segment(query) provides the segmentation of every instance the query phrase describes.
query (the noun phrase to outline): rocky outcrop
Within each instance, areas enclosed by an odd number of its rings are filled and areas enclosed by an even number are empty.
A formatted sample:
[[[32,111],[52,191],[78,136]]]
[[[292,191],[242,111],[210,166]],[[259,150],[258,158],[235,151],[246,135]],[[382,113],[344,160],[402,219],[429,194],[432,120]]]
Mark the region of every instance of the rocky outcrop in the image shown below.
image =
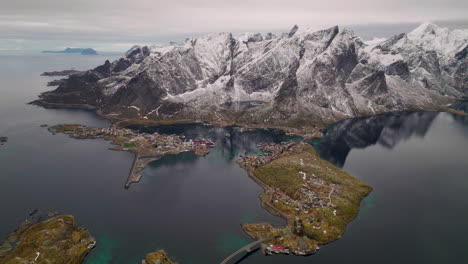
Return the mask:
[[[96,243],[94,239],[85,228],[78,227],[73,216],[67,215],[61,216],[31,218],[21,224],[19,228],[14,232],[10,234],[0,247],[0,263],[16,264],[27,263],[58,263],[80,264]]]
[[[468,84],[467,57],[468,31],[444,29],[432,24],[424,24],[407,34],[401,34],[377,44],[367,45],[350,31],[334,27],[317,31],[304,30],[296,26],[281,36],[250,34],[237,38],[228,33],[224,33],[189,39],[181,45],[142,47],[136,46],[129,50],[124,57],[83,73],[72,75],[54,91],[45,93],[35,103],[47,106],[57,106],[69,104],[95,107],[103,113],[117,116],[132,106],[136,108],[140,119],[191,119],[255,124],[267,126],[280,124],[287,125],[315,122],[326,123],[348,118],[392,111],[434,109],[467,95]],[[224,107],[238,104],[243,102],[259,102],[255,108],[239,110]]]
[[[152,252],[147,254],[144,259],[141,263],[144,264],[175,264],[175,262],[170,259],[170,258],[164,250],[158,250],[154,252]]]

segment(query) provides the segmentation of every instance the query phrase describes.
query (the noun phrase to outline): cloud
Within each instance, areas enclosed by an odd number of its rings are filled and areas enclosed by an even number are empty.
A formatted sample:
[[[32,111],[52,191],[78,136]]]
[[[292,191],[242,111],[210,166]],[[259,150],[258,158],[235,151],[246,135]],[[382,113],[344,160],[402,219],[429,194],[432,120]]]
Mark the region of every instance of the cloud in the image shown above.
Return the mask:
[[[248,31],[287,30],[296,23],[302,26],[323,27],[338,24],[387,23],[428,21],[454,19],[465,19],[468,8],[468,0],[350,0],[346,1],[338,0],[180,0],[69,0],[65,1],[49,0],[34,1],[26,0],[17,0],[13,1],[3,1],[0,11],[0,39],[20,38],[34,40],[48,40],[55,39],[66,40],[97,41],[114,43],[153,42],[157,40],[166,41],[186,35],[224,31],[237,32]]]

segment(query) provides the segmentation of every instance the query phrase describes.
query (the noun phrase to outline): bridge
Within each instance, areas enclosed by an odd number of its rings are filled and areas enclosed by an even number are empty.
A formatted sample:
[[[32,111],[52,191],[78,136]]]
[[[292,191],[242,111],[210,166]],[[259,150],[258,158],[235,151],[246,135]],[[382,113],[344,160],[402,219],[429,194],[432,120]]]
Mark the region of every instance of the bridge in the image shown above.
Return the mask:
[[[244,253],[248,253],[255,249],[258,246],[265,241],[270,239],[272,238],[266,238],[264,239],[258,240],[251,243],[241,248],[235,252],[230,255],[221,262],[221,264],[228,264],[229,262],[230,261],[239,254]]]

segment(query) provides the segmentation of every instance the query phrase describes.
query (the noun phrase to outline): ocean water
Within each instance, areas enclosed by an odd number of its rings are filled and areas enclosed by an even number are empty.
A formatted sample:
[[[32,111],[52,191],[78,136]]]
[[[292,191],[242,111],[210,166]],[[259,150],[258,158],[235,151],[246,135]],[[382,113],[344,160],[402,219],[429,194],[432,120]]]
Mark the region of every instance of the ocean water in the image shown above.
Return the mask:
[[[193,137],[211,137],[218,145],[207,157],[198,157],[191,153],[167,156],[149,165],[143,172],[142,181],[128,189],[123,188],[133,159],[133,154],[108,150],[110,144],[103,140],[76,140],[60,134],[52,135],[40,124],[78,123],[96,126],[108,126],[109,122],[98,117],[94,113],[80,110],[46,109],[26,104],[48,89],[45,85],[51,78],[38,76],[44,71],[74,68],[85,69],[104,63],[106,56],[86,57],[75,55],[0,55],[0,135],[10,138],[4,146],[0,146],[0,237],[5,237],[34,209],[75,215],[79,225],[87,226],[98,242],[97,246],[87,258],[86,264],[122,264],[139,263],[145,254],[156,249],[163,248],[180,263],[218,263],[228,254],[253,241],[240,230],[241,222],[269,222],[279,226],[285,221],[270,214],[260,207],[258,197],[262,190],[234,161],[239,154],[256,152],[257,142],[284,140],[284,135],[268,130],[241,132],[231,128],[216,128],[200,126],[170,127],[165,130],[189,135]],[[238,263],[340,263],[347,261],[366,263],[462,263],[468,261],[466,236],[468,230],[465,224],[468,220],[466,194],[468,190],[468,123],[465,117],[444,113],[407,113],[385,115],[367,119],[355,119],[339,123],[329,129],[325,138],[313,143],[324,157],[372,186],[374,190],[362,203],[360,214],[349,226],[341,239],[323,247],[318,254],[308,257],[280,256],[264,257],[255,251]]]

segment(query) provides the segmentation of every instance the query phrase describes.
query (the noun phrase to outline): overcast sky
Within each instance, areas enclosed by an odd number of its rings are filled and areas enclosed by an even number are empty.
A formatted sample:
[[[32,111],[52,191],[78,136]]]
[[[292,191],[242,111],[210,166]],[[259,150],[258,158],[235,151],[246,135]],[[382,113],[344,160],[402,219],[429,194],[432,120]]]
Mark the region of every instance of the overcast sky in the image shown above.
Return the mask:
[[[65,45],[71,46],[94,45],[98,48],[110,50],[122,50],[135,43],[165,42],[185,36],[196,35],[203,33],[226,31],[231,32],[281,30],[287,30],[295,24],[319,28],[336,24],[341,25],[379,23],[413,23],[426,21],[467,20],[468,8],[468,0],[289,0],[0,0],[0,49],[27,48],[48,46],[55,48]]]

